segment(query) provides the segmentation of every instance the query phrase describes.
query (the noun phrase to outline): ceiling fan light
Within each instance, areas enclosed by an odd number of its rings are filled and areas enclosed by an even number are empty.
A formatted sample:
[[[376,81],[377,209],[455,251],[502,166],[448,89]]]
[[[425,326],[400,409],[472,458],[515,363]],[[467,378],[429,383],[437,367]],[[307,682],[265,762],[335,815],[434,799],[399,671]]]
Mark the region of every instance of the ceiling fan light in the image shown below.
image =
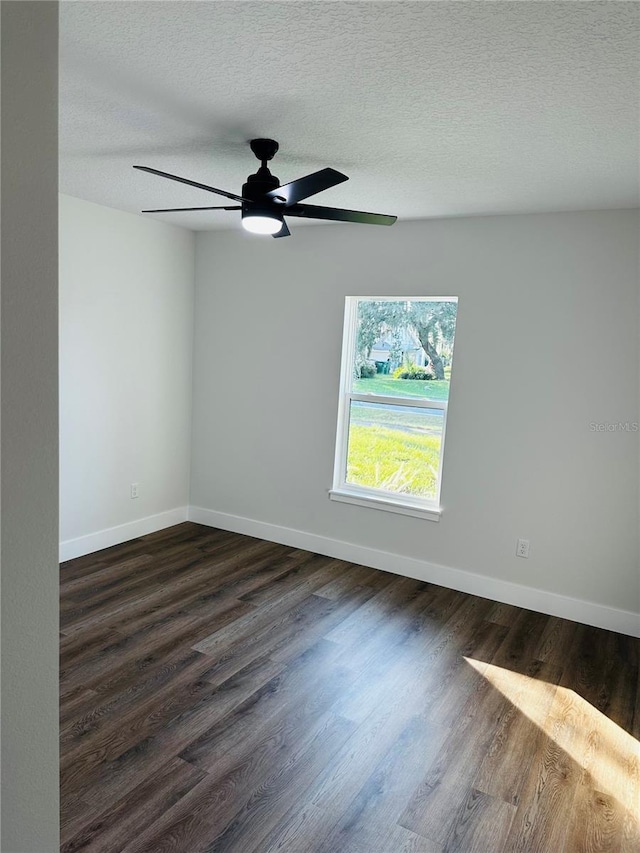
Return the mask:
[[[277,233],[281,230],[283,223],[282,219],[276,217],[263,214],[244,214],[242,218],[242,224],[245,229],[250,232],[256,234],[273,235]]]

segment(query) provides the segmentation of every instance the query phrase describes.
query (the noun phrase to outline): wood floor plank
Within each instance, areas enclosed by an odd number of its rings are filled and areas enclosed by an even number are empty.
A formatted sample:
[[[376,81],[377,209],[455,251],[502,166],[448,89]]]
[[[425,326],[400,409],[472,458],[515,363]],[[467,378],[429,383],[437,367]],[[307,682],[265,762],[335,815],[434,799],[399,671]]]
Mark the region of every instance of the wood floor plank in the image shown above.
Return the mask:
[[[443,847],[443,853],[456,853],[461,850],[467,853],[483,853],[505,850],[505,843],[516,812],[516,807],[499,798],[492,797],[473,788],[461,808]]]
[[[205,775],[179,759],[174,757],[156,773],[152,780],[128,793],[113,805],[100,812],[96,817],[80,828],[74,827],[75,832],[62,832],[60,853],[75,853],[80,850],[89,853],[110,853],[115,850],[121,850],[149,826],[155,824],[173,805],[181,800]]]
[[[367,842],[351,841],[346,843],[345,847],[337,848],[342,853],[370,853],[374,850],[378,853],[442,853],[443,847],[400,826],[396,825],[385,829],[384,833],[377,839],[373,848],[369,847]]]
[[[502,716],[509,711],[509,702],[488,683],[484,682],[451,727],[440,751],[421,783],[417,787],[399,821],[402,826],[428,838],[444,845],[458,822],[459,814],[468,798],[471,790],[470,779],[474,779],[492,741]]]
[[[63,564],[61,568],[61,853],[584,853],[635,853],[640,847],[640,641],[286,546],[186,522]]]
[[[544,734],[531,717],[538,720],[546,718],[555,696],[560,675],[560,669],[535,660],[524,675],[514,674],[507,670],[497,671],[491,678],[492,686],[506,695],[510,704],[501,718],[474,781],[474,789],[502,800],[515,806],[519,804],[521,788],[528,774],[531,762],[541,746]]]
[[[242,703],[234,707],[234,713],[221,716],[190,742],[180,754],[184,760],[204,769],[210,769],[216,773],[224,773],[228,761],[233,762],[238,754],[251,747],[255,740],[274,731],[282,725],[282,720],[310,713],[314,714],[319,707],[322,713],[333,705],[348,682],[349,674],[346,669],[337,669],[332,666],[336,647],[325,641],[321,641],[289,664],[281,668],[277,675],[265,682],[244,699]],[[227,684],[235,682],[238,676],[234,676]]]
[[[332,765],[316,780],[311,796],[313,804],[334,815],[355,799],[392,748],[404,739],[418,737],[416,730],[424,735],[422,761],[428,768],[432,756],[431,751],[437,742],[436,727],[430,727],[428,735],[421,731],[417,721],[413,730],[410,722],[419,715],[424,706],[424,692],[414,684],[406,683],[403,688],[400,680],[393,684],[385,702],[380,702],[359,725],[353,736],[337,756]],[[340,712],[339,702],[335,709]]]
[[[78,716],[84,713],[86,709],[92,709],[95,705],[97,696],[97,692],[80,686],[63,695],[60,696],[60,707],[59,720],[61,731],[65,728],[67,724]]]
[[[369,605],[358,609],[326,636],[344,647],[344,658],[352,669],[359,671],[367,669],[373,661],[397,660],[401,654],[399,646],[405,647],[418,635],[425,639],[440,630],[442,619],[431,616],[430,610],[434,599],[434,587],[425,584],[419,587],[409,586],[406,597],[397,599],[391,610],[387,609],[390,603],[388,595],[384,591],[370,599]],[[359,631],[361,639],[355,644],[345,638],[344,628],[348,632]],[[403,588],[398,590],[403,596]]]
[[[133,592],[120,598],[116,597],[105,602],[100,601],[95,609],[88,605],[82,608],[77,614],[72,611],[62,622],[64,630],[70,633],[107,624],[117,627],[124,622],[130,622],[135,625],[142,624],[145,616],[154,615],[158,609],[177,600],[185,603],[207,594],[216,580],[216,575],[224,574],[258,554],[268,560],[274,552],[272,543],[252,546],[252,552],[244,550],[240,553],[234,553],[217,562],[212,555],[200,554],[189,561],[190,571],[170,582],[154,586],[142,596]]]
[[[577,631],[579,627],[578,623],[572,622],[554,617],[549,617],[535,648],[535,659],[556,667],[562,670],[567,662],[571,657]]]
[[[418,714],[411,718],[398,737],[367,776],[362,786],[353,797],[349,798],[343,785],[340,792],[341,800],[335,799],[332,806],[320,798],[315,801],[326,814],[325,825],[314,848],[318,853],[332,853],[355,843],[369,849],[393,850],[399,836],[404,836],[407,847],[409,837],[415,834],[398,825],[398,821],[412,793],[438,754],[445,736],[446,727],[428,722],[424,715]],[[441,851],[441,845],[425,840],[422,846]]]
[[[494,657],[492,664],[508,669],[517,670],[528,667],[532,661],[540,659],[540,647],[545,644],[546,631],[551,617],[531,611],[522,610],[515,618],[501,648]]]
[[[277,660],[289,660],[298,655],[319,639],[327,636],[332,630],[334,626],[339,624],[361,607],[375,594],[375,590],[366,585],[353,587],[348,597],[332,599],[327,599],[331,605],[318,609],[312,622],[305,626],[304,630],[289,631],[284,640],[277,645],[271,644],[272,656]],[[324,598],[313,593],[312,598]]]
[[[481,661],[486,657],[491,657],[502,642],[506,629],[493,623],[475,622],[466,618],[467,608],[455,611],[438,629],[425,632],[425,636],[409,633],[406,643],[402,642],[398,647],[390,646],[384,658],[379,654],[360,669],[351,687],[342,698],[336,711],[350,719],[361,722],[390,695],[395,695],[397,691],[420,694],[421,707],[434,719],[449,712],[453,704],[464,704],[483,682],[476,670],[466,662],[464,654],[473,655]],[[468,602],[470,608],[474,602]]]
[[[219,853],[250,849],[261,841],[285,812],[293,796],[303,794],[304,788],[351,733],[353,724],[335,717],[328,717],[319,731],[314,731],[312,737],[302,737],[284,763],[264,778],[259,776],[259,782],[244,802],[244,793],[235,798],[236,787],[226,779],[219,781],[210,776],[197,786],[159,821],[151,832],[145,833],[124,849],[124,853],[155,853],[177,849],[188,850],[194,853]]]
[[[326,569],[328,566],[330,570],[325,582],[314,587],[314,591],[321,588],[340,577],[342,572],[330,571],[336,567],[341,570],[347,565],[330,557],[316,554],[300,549],[290,553],[283,562],[283,572],[270,583],[247,592],[241,596],[242,600],[261,608],[284,598],[289,592],[297,589],[301,583],[313,577],[317,571]]]
[[[90,773],[86,766],[78,776],[63,774],[61,782],[63,794],[72,796],[79,786],[83,785],[83,797],[91,802],[111,801],[151,777],[167,760],[181,752],[189,744],[227,715],[237,706],[256,694],[260,695],[264,684],[273,679],[273,668],[257,668],[253,662],[249,668],[250,674],[241,671],[221,685],[209,685],[204,677],[198,681],[198,693],[192,693],[192,702],[188,709],[176,715],[154,735],[145,737],[115,760],[89,765]],[[77,770],[75,762],[70,765],[70,770]]]
[[[329,714],[324,726],[315,733],[312,741],[305,738],[299,751],[293,750],[285,761],[264,784],[255,789],[251,797],[222,832],[209,842],[202,853],[233,853],[239,850],[255,849],[262,845],[264,838],[286,814],[292,802],[300,801],[317,776],[350,737],[354,727],[351,722]]]
[[[327,816],[325,812],[306,800],[301,804],[296,802],[278,824],[260,842],[258,848],[245,853],[291,853],[311,853],[317,846],[317,840],[326,832]]]
[[[61,760],[61,768],[64,790],[83,791],[84,798],[89,799],[82,787],[86,778],[98,775],[101,765],[115,763],[140,743],[149,739],[169,721],[191,707],[198,699],[209,696],[211,689],[204,681],[193,679],[179,685],[171,692],[161,692],[132,710],[120,720],[111,720],[109,724],[101,727],[93,737],[87,738],[88,744],[74,742]]]
[[[343,574],[317,590],[314,594],[332,599],[337,599],[348,593],[357,586],[369,586],[380,588],[380,580],[384,586],[389,584],[393,581],[393,576],[354,564],[344,564]]]
[[[154,563],[154,558],[148,553],[113,564],[105,564],[103,568],[91,573],[85,573],[71,580],[61,580],[61,590],[64,594],[60,607],[60,613],[66,613],[77,603],[88,597],[91,601],[96,601],[96,592],[116,587],[124,582],[136,579],[144,583],[147,577],[146,573],[138,571],[143,567]]]
[[[513,823],[509,841],[514,850],[523,851],[540,848],[544,844],[560,850],[566,849],[571,832],[571,825],[577,816],[574,811],[574,806],[580,786],[584,779],[584,770],[582,765],[594,743],[589,734],[591,726],[587,710],[574,692],[557,689],[549,713],[541,723],[545,735],[541,749],[537,752],[522,790],[521,800]],[[580,822],[586,817],[581,813]]]
[[[570,849],[582,849],[587,853],[598,853],[603,850],[621,850],[625,819],[625,811],[613,796],[595,790],[588,782],[580,785],[574,801],[574,810],[582,816],[580,822],[570,819],[565,845]],[[636,849],[640,849],[640,836],[636,835]]]
[[[164,623],[161,630],[147,633],[143,630],[134,634],[123,635],[114,629],[110,641],[102,645],[97,653],[77,666],[64,670],[62,674],[66,690],[80,685],[99,692],[118,674],[122,676],[134,675],[154,662],[160,660],[186,636],[191,641],[194,627],[190,619],[185,623],[172,623],[173,631],[168,630]],[[221,627],[232,622],[239,617],[251,610],[251,606],[232,599],[227,599],[211,606],[211,615],[207,625],[209,629],[213,623]]]
[[[211,664],[207,657],[192,650],[172,667],[164,669],[161,676],[147,682],[148,689],[134,694],[119,694],[118,699],[96,704],[94,711],[77,719],[63,730],[60,741],[64,751],[64,757],[61,762],[62,769],[72,764],[81,753],[85,755],[91,750],[105,755],[106,760],[112,760],[140,739],[143,731],[146,738],[153,727],[161,726],[163,719],[170,719],[177,714],[182,702],[190,700],[184,696],[191,686],[198,683]]]
[[[633,644],[619,641],[619,634],[581,625],[576,632],[576,641],[574,645],[574,654],[566,661],[563,671],[561,685],[576,692],[596,709],[628,731],[632,730],[638,677],[638,669],[635,656],[630,653]]]
[[[490,621],[509,627],[513,625],[520,612],[520,608],[507,604],[499,602],[495,602],[489,611],[486,618]]]
[[[114,630],[109,626],[77,634],[63,635],[60,640],[59,655],[62,682],[66,684],[64,674],[67,669],[75,667],[84,660],[93,658],[97,651],[114,638]]]
[[[357,645],[363,643],[376,632],[377,628],[382,624],[393,618],[395,614],[401,612],[411,602],[414,597],[419,595],[427,589],[427,585],[419,581],[406,578],[399,578],[397,582],[384,588],[373,597],[365,606],[327,635],[327,639],[343,645]]]
[[[265,543],[271,547],[263,548],[255,543],[239,552],[233,552],[229,543],[225,550],[229,552],[222,561],[218,552],[213,560],[209,551],[205,552],[205,557],[193,564],[187,564],[188,577],[181,583],[170,586],[164,585],[161,594],[151,601],[146,601],[150,605],[145,612],[135,614],[135,618],[129,613],[113,622],[114,627],[125,634],[150,625],[157,625],[176,614],[187,612],[191,615],[214,612],[212,605],[218,606],[227,599],[240,599],[246,604],[252,604],[245,596],[271,583],[281,575],[289,571],[292,561],[287,550],[280,551],[271,543]],[[252,570],[247,571],[248,562]],[[201,565],[197,572],[193,570]],[[247,607],[247,613],[253,608]]]
[[[456,707],[461,710],[471,701],[475,701],[482,692],[488,663],[503,642],[508,629],[499,623],[484,621],[470,623],[473,629],[468,630],[461,624],[456,632],[457,642],[454,648],[447,648],[438,656],[430,656],[430,670],[437,685],[432,688],[428,701],[428,708],[431,719],[437,720],[447,718],[452,708]]]
[[[180,542],[188,542],[196,547],[204,541],[232,540],[234,535],[227,532],[189,523],[184,523],[157,532],[163,536],[151,534],[103,549],[97,554],[88,554],[60,564],[62,586],[74,578],[89,575],[105,566],[112,565],[148,552],[155,547],[155,553],[166,553],[167,549]]]
[[[251,602],[254,606],[242,617],[227,626],[217,630],[207,638],[196,644],[195,648],[205,654],[216,657],[234,645],[249,639],[258,631],[268,628],[276,619],[289,613],[293,607],[300,604],[319,588],[335,578],[341,571],[340,561],[333,560],[324,565],[307,578],[300,580],[293,589],[283,594],[273,601],[269,601],[257,607],[255,601]]]
[[[85,826],[92,813],[91,806],[79,796],[62,798],[60,805],[60,833],[61,843],[72,837]]]

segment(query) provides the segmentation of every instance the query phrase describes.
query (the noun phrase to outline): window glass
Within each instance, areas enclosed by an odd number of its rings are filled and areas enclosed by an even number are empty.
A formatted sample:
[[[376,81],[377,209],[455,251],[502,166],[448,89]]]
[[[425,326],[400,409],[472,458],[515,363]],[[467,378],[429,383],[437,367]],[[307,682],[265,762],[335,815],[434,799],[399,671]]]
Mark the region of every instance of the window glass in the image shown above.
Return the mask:
[[[455,297],[367,299],[354,297],[347,299],[334,489],[361,497],[387,495],[413,506],[437,507],[439,503],[445,433],[458,305]]]

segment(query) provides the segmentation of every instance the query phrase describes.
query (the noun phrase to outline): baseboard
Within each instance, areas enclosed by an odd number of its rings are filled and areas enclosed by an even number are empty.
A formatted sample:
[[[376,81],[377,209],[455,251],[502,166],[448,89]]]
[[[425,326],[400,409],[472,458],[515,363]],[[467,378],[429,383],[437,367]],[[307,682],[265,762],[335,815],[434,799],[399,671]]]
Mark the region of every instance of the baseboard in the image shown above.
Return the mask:
[[[558,594],[462,570],[407,557],[264,522],[198,507],[189,506],[188,519],[194,522],[271,541],[428,582],[481,597],[640,638],[640,614]]]
[[[62,562],[107,548],[179,523],[186,521],[188,516],[188,507],[178,507],[160,513],[110,528],[101,530],[84,536],[60,542],[59,549],[59,558]]]

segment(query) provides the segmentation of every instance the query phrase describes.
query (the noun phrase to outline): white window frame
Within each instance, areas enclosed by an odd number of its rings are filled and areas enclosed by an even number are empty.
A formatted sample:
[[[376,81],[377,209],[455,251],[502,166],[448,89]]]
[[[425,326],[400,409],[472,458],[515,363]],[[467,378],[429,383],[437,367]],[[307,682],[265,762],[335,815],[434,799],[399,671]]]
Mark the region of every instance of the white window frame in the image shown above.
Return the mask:
[[[343,337],[336,445],[333,486],[329,491],[329,497],[333,500],[412,516],[439,522],[442,511],[440,501],[444,456],[448,402],[416,398],[355,393],[352,389],[357,327],[358,304],[365,301],[458,302],[458,297],[419,297],[385,296],[365,297],[346,297]],[[380,489],[355,485],[346,481],[350,410],[352,402],[374,402],[392,405],[441,410],[443,414],[443,423],[438,472],[437,490],[434,499],[395,493]]]

